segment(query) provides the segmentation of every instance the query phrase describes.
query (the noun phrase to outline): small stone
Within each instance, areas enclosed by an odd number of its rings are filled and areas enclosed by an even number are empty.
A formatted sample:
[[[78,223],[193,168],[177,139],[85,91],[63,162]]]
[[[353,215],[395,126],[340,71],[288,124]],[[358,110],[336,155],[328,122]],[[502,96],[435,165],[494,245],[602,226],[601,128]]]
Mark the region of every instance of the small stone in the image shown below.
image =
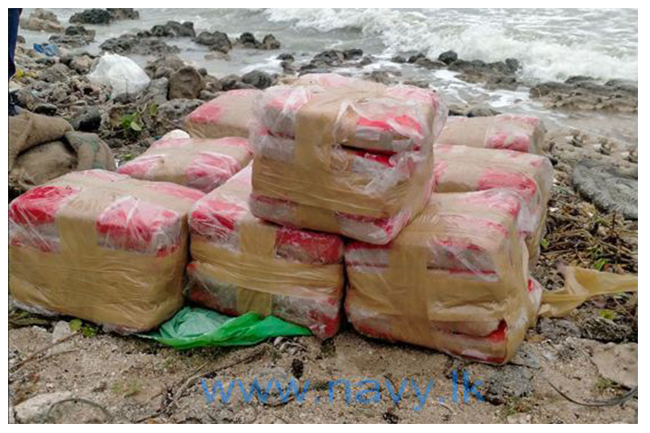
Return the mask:
[[[30,423],[42,423],[47,421],[48,412],[53,404],[71,398],[72,394],[69,392],[52,392],[54,393],[39,394],[15,406],[15,417],[17,422],[25,424]]]
[[[607,379],[631,389],[638,386],[638,345],[635,343],[619,344],[609,343],[608,344],[596,347],[593,351],[592,360],[598,369],[599,373],[603,378]]]
[[[242,81],[247,84],[251,85],[259,89],[265,89],[269,87],[273,84],[273,78],[268,74],[262,71],[255,70],[246,74],[242,77]]]
[[[169,80],[169,99],[193,99],[198,98],[199,95],[204,86],[201,74],[194,68],[190,66],[186,66],[174,72]]]
[[[398,55],[397,55],[391,58],[391,60],[392,62],[402,64],[407,62],[407,60],[405,57]]]
[[[454,51],[450,50],[442,53],[438,56],[438,60],[448,65],[458,60],[458,54]]]
[[[603,317],[590,317],[581,323],[582,333],[583,338],[606,342],[620,342],[625,340],[632,331],[630,327],[619,324]]]
[[[568,337],[578,337],[581,335],[581,331],[577,325],[573,322],[565,319],[561,319],[541,318],[537,325],[537,332],[553,342],[558,342],[562,341]]]
[[[486,384],[486,392],[484,396],[487,401],[494,404],[502,404],[512,398],[521,397],[530,394],[533,390],[532,382],[533,374],[528,368],[519,366],[509,365],[505,365],[495,372],[488,380]]]

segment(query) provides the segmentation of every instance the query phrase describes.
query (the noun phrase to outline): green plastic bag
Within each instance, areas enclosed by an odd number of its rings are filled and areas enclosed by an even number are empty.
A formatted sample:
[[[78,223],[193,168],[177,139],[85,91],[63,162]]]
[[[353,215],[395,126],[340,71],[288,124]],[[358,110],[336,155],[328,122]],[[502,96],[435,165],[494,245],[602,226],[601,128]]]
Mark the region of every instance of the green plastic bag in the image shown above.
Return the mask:
[[[259,314],[250,312],[238,317],[229,317],[208,309],[189,307],[185,306],[173,318],[161,325],[159,329],[146,334],[141,334],[142,337],[149,338],[178,349],[188,349],[197,347],[216,346],[238,346],[255,345],[270,337],[285,336],[312,335],[310,331],[304,327],[286,322],[274,316],[263,317]]]

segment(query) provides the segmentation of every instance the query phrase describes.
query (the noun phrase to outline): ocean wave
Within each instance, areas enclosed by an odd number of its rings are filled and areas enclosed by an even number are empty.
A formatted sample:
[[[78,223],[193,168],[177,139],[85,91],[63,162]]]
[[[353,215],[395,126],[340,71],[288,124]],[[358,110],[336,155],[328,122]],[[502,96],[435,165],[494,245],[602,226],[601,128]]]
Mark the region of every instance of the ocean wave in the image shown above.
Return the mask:
[[[366,9],[267,9],[264,13],[271,22],[289,22],[296,29],[329,32],[354,30],[368,37],[378,37],[385,47],[384,56],[421,50],[431,57],[437,57],[440,53],[449,49],[455,50],[461,58],[497,61],[510,57],[516,58],[523,63],[523,76],[538,80],[562,80],[574,75],[587,75],[602,79],[617,78],[638,80],[638,49],[636,12],[628,10],[614,11],[594,10],[571,11],[544,9],[533,12],[518,10],[424,10]]]

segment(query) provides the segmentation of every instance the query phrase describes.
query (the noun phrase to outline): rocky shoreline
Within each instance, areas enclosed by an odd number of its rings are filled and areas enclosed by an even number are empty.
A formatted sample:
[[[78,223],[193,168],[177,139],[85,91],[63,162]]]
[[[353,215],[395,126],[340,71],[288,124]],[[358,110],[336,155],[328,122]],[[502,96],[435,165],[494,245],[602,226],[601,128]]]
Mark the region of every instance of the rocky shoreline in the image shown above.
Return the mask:
[[[68,348],[42,363],[35,361],[10,373],[10,397],[12,407],[31,400],[36,394],[63,392],[97,402],[120,421],[201,422],[303,422],[307,421],[380,422],[635,422],[639,408],[635,398],[620,406],[597,409],[570,405],[545,382],[549,379],[582,400],[608,399],[630,388],[617,378],[617,366],[603,366],[599,353],[626,350],[633,352],[617,359],[636,360],[638,315],[636,295],[627,294],[595,298],[564,319],[542,319],[530,333],[515,363],[501,368],[457,360],[405,345],[392,345],[367,339],[347,330],[327,342],[304,338],[279,339],[256,348],[207,350],[182,353],[135,338],[122,338],[96,330],[71,342]],[[96,33],[83,25],[109,25],[117,20],[139,18],[133,9],[93,9],[76,15],[65,28],[51,12],[38,10],[23,19],[22,27],[52,33],[49,42],[58,45],[59,55],[48,56],[20,43],[15,57],[19,72],[10,85],[19,106],[34,112],[67,118],[76,130],[96,133],[111,147],[120,163],[144,153],[154,140],[180,125],[185,115],[225,90],[268,87],[293,80],[298,74],[358,69],[379,61],[360,49],[326,50],[311,57],[285,51],[276,37],[244,31],[235,39],[222,32],[196,29],[193,23],[171,21],[136,33],[95,41]],[[620,273],[638,273],[638,227],[636,211],[638,164],[637,145],[567,127],[548,130],[543,148],[557,170],[541,258],[533,273],[547,289],[558,289],[564,284],[556,268],[559,262]],[[423,368],[444,387],[454,369],[467,369],[483,381],[491,403],[450,408],[435,404],[419,413],[384,402],[376,408],[346,407],[341,399],[337,405],[304,408],[292,402],[285,406],[245,405],[206,408],[200,386],[176,386],[191,379],[203,364],[216,371],[222,366],[229,375],[261,374],[276,369],[300,379],[303,367],[310,377],[323,381],[330,376],[385,375],[388,370],[397,378],[421,373]],[[457,74],[455,78],[493,89],[529,88],[530,96],[543,102],[550,110],[634,114],[638,109],[638,83],[613,79],[604,83],[589,77],[572,77],[562,82],[533,83],[521,78],[521,63],[515,58],[493,63],[461,59],[454,51],[446,51],[434,60],[421,53],[393,57],[390,62],[431,70],[447,70]],[[206,55],[225,59],[236,50],[261,50],[276,54],[284,73],[273,75],[257,69],[242,75],[215,76],[182,60],[174,40],[185,38],[210,49]],[[100,56],[83,50],[91,42],[98,42],[102,52],[148,56],[144,69],[151,81],[141,93],[112,96],[110,87],[93,83],[87,77]],[[23,362],[35,351],[58,340],[69,323],[12,310],[10,318],[10,369]],[[429,82],[404,80],[396,68],[379,67],[363,74],[368,79],[388,84],[403,82],[428,88]],[[473,117],[497,114],[493,108],[482,106],[451,106],[451,114]],[[106,412],[81,405],[72,411],[78,419],[105,421]],[[21,422],[29,420],[23,409],[9,412]]]

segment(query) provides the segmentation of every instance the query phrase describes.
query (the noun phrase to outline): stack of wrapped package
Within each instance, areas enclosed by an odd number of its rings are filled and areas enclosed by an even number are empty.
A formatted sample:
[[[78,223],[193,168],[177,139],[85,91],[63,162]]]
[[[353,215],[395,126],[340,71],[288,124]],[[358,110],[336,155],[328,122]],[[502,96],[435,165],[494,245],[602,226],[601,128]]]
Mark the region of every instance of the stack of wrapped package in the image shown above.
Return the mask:
[[[152,144],[148,150],[140,156],[119,167],[118,172],[141,180],[166,181],[193,188],[207,193],[219,186],[248,164],[252,158],[252,151],[246,139],[238,137],[227,137],[219,139],[164,138]]]
[[[528,116],[509,114],[502,114],[497,116],[485,117],[475,117],[471,118],[459,116],[453,116],[449,118],[437,142],[438,144],[459,145],[491,149],[504,149],[522,152],[541,154],[541,149],[545,133],[545,129],[539,118],[532,116]]]
[[[41,313],[70,315],[94,322],[121,333],[149,331],[171,317],[183,304],[182,282],[188,254],[187,214],[192,204],[203,196],[202,192],[170,183],[141,181],[101,169],[70,173],[31,190],[11,202],[9,208],[9,287],[15,301],[23,308]]]
[[[381,246],[360,242],[346,244],[345,259],[349,285],[345,303],[348,319],[361,334],[393,341],[402,341],[435,349],[450,354],[498,364],[507,362],[515,353],[528,327],[534,323],[541,299],[541,287],[528,276],[527,250],[517,229],[517,220],[522,205],[520,197],[516,192],[505,190],[490,190],[478,192],[455,194],[433,194],[429,206],[388,245]]]
[[[476,148],[460,145],[444,145],[438,144],[434,146],[436,192],[443,193],[476,191],[503,188],[515,191],[519,194],[524,204],[518,223],[519,230],[525,237],[531,265],[535,264],[539,256],[540,241],[544,235],[547,207],[553,181],[553,168],[547,157],[539,155],[507,150],[496,150]]]
[[[251,196],[251,211],[255,216],[287,226],[340,234],[374,244],[387,244],[425,207],[434,186],[432,145],[445,122],[447,109],[434,91],[407,86],[389,87],[340,77],[335,80],[329,75],[308,81],[307,85],[279,86],[267,89],[255,102],[253,123],[250,138],[255,151],[253,170],[253,192]]]
[[[339,328],[344,281],[343,272],[343,242],[339,236],[279,226],[265,222],[251,214],[248,203],[251,188],[251,168],[246,168],[232,178],[228,182],[196,202],[189,215],[192,260],[187,269],[190,280],[187,296],[190,300],[229,315],[237,315],[252,311],[266,315],[270,314],[308,328],[321,339],[333,336]]]
[[[262,93],[258,89],[238,89],[226,92],[214,99],[200,106],[188,115],[185,120],[185,129],[192,137],[199,138],[248,137],[249,123],[252,117],[252,111],[253,101]]]

